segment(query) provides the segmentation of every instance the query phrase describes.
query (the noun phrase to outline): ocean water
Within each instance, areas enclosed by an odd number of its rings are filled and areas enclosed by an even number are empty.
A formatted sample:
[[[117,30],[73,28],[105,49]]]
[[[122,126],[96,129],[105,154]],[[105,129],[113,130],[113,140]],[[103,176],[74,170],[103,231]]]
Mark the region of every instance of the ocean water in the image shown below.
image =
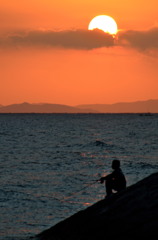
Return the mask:
[[[128,186],[136,182],[153,173],[158,171],[158,113],[151,116],[144,116],[137,114],[0,114],[0,239],[7,240],[19,240],[39,233],[78,211],[87,207],[104,198],[105,194],[104,184],[100,184],[94,181],[111,172],[111,163],[113,159],[120,159],[122,169],[126,176]]]

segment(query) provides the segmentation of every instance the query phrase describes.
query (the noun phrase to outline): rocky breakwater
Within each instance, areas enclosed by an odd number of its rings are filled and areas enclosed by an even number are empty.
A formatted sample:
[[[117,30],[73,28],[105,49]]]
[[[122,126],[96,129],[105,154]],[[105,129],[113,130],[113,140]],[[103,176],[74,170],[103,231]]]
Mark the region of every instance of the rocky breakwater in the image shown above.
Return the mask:
[[[36,236],[35,239],[44,240],[86,240],[113,239],[130,240],[139,239],[158,240],[158,172],[148,177],[133,185],[129,187],[124,191],[120,193],[115,194],[110,197],[100,201],[84,210],[77,213]]]

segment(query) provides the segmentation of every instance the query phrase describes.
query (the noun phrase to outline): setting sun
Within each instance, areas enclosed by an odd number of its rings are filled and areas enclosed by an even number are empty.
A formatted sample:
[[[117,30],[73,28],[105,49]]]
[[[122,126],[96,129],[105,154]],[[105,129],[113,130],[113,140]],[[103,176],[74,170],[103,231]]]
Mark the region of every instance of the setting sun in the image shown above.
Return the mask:
[[[105,15],[100,15],[95,17],[94,17],[89,24],[88,29],[89,30],[99,29],[105,32],[113,35],[114,33],[114,36],[117,32],[117,25],[115,21],[112,17]]]
[[[148,2],[141,0],[126,1],[118,0],[105,1],[101,0],[79,0],[75,1],[67,0],[62,1],[38,0],[13,0],[0,0],[0,15],[2,20],[0,22],[0,76],[1,80],[0,93],[0,112],[2,107],[10,104],[27,102],[30,103],[51,103],[75,106],[82,104],[112,104],[118,102],[132,102],[158,98],[158,29],[158,16],[157,12],[158,6],[158,1],[152,0]],[[151,110],[147,107],[147,111]]]

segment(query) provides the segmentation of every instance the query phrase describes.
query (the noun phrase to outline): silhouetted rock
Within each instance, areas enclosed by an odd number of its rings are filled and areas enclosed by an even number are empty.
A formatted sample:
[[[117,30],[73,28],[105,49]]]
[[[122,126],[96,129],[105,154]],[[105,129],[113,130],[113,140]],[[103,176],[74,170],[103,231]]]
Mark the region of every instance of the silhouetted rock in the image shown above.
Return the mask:
[[[57,224],[53,227],[39,234],[35,239],[46,240],[96,240],[103,239],[132,240],[136,239],[151,240],[158,240],[158,172],[133,185],[129,187],[124,191],[115,194],[110,197],[100,201],[92,206],[84,210],[77,213],[63,221]]]
[[[103,141],[97,140],[96,139],[95,145],[98,146],[106,146],[106,145]]]

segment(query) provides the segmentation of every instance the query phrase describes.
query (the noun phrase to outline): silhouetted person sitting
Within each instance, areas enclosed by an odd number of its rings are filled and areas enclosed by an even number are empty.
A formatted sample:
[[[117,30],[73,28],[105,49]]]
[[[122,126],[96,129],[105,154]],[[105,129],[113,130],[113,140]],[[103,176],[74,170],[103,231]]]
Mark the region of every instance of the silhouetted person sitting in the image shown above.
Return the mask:
[[[114,169],[114,171],[110,174],[104,177],[101,177],[99,181],[102,183],[105,181],[105,184],[107,196],[111,195],[113,193],[112,190],[114,190],[118,192],[126,188],[126,180],[124,175],[120,167],[120,161],[118,160],[113,160],[112,165],[112,169]]]

